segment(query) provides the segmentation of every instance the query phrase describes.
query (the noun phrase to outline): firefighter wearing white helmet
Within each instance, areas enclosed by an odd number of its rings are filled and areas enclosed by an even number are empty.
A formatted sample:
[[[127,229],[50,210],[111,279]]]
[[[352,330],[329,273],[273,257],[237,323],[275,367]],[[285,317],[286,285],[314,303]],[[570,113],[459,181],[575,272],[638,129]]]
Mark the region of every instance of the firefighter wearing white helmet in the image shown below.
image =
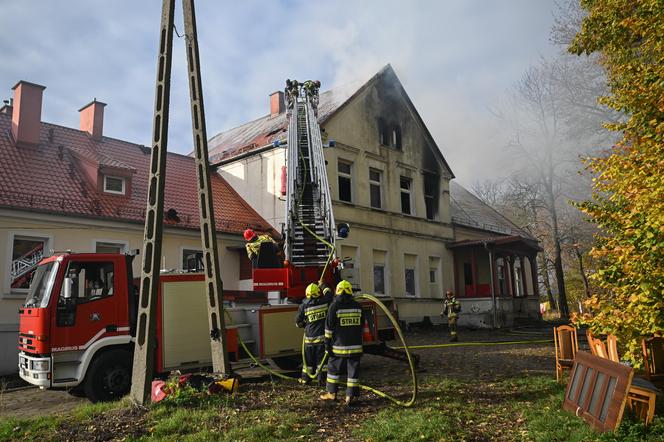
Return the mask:
[[[333,296],[331,289],[324,282],[319,285],[315,283],[310,283],[305,292],[306,298],[301,304],[298,310],[295,320],[297,326],[304,329],[304,363],[300,383],[310,384],[311,378],[321,365],[325,356],[324,334],[326,317],[328,308]],[[323,365],[318,374],[318,382],[321,387],[325,384],[326,367]]]
[[[351,283],[343,279],[336,287],[336,296],[329,309],[326,321],[325,332],[325,342],[328,353],[327,393],[320,396],[322,400],[336,400],[339,383],[342,375],[346,374],[346,396],[345,401],[346,405],[351,405],[352,401],[359,395],[359,374],[360,362],[363,351],[362,340],[362,325],[364,321],[363,312],[361,306],[353,297],[353,289]]]

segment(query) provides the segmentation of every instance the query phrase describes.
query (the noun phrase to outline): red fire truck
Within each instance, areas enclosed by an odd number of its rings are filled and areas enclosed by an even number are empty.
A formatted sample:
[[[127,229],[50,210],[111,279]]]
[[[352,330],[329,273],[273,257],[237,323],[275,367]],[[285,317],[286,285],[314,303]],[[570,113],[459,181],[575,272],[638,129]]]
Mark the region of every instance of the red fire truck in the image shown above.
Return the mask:
[[[41,388],[66,389],[73,394],[84,395],[93,401],[109,400],[126,394],[130,385],[138,298],[137,283],[132,274],[133,255],[85,253],[59,253],[43,260],[36,269],[25,304],[20,310],[19,351],[19,373],[22,379]],[[156,373],[163,375],[173,370],[197,370],[211,366],[208,325],[204,319],[207,311],[203,273],[161,273],[157,312]],[[299,359],[303,331],[293,325],[297,304],[268,305],[266,296],[255,292],[225,291],[224,296],[228,317],[226,335],[229,357],[234,368],[248,366],[247,354],[238,346],[239,337],[255,356],[286,369],[296,368]],[[388,321],[376,314],[375,306],[367,305],[371,318],[370,327],[374,336],[378,336],[378,327],[389,329]]]
[[[26,302],[20,310],[19,355],[19,375],[29,383],[45,388],[65,388],[87,396],[93,401],[110,399],[126,393],[130,385],[138,295],[132,272],[133,256],[118,254],[61,253],[42,260],[35,273]],[[204,276],[200,273],[165,273],[160,276],[160,290],[158,303],[156,372],[165,374],[173,370],[191,370],[209,366],[211,360],[207,322],[201,320],[206,314]],[[226,333],[229,358],[240,365],[243,355],[238,348],[238,334],[254,354],[262,359],[271,358],[278,364],[286,357],[298,356],[303,332],[292,323],[298,305],[266,305],[265,298],[251,293],[227,292],[225,297],[230,317]]]

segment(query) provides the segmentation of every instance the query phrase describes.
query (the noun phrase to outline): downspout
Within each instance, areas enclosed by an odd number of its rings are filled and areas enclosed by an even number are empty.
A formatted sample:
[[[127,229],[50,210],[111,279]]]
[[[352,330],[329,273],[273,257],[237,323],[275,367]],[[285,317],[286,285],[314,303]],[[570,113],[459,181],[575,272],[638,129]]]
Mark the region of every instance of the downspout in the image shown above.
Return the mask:
[[[492,305],[492,321],[493,329],[499,328],[497,326],[496,298],[495,293],[494,268],[493,250],[487,242],[483,242],[484,247],[488,251],[489,255],[490,284],[491,291]]]

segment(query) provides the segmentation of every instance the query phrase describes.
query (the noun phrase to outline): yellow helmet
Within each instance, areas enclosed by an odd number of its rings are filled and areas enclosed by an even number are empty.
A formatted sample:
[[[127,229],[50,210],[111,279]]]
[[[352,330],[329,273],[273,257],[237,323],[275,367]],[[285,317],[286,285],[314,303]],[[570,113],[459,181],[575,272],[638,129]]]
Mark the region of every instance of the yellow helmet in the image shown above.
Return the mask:
[[[316,283],[312,283],[307,286],[305,293],[307,298],[311,298],[311,297],[315,298],[319,297],[319,287]]]
[[[349,281],[345,280],[341,280],[337,285],[336,288],[336,295],[347,294],[352,295],[353,289],[352,290],[352,285]]]

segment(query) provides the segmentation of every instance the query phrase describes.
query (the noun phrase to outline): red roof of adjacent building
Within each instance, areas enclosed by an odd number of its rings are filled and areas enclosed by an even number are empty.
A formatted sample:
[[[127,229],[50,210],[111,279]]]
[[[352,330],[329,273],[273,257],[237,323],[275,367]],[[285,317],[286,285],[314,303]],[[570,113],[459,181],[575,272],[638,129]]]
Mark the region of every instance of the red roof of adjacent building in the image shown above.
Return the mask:
[[[147,199],[148,175],[150,159],[150,149],[144,146],[108,137],[95,141],[84,131],[41,122],[39,146],[35,147],[16,146],[10,134],[11,116],[0,112],[0,207],[98,219],[143,223]],[[164,210],[175,209],[179,219],[177,223],[169,222],[170,226],[191,229],[199,229],[199,222],[195,163],[193,158],[169,152],[167,159],[166,186]],[[269,224],[218,174],[212,174],[212,186],[217,231],[229,233],[240,233],[248,227],[261,231],[274,231]],[[115,176],[125,176],[132,184],[126,196],[103,193],[93,182],[85,168]]]

